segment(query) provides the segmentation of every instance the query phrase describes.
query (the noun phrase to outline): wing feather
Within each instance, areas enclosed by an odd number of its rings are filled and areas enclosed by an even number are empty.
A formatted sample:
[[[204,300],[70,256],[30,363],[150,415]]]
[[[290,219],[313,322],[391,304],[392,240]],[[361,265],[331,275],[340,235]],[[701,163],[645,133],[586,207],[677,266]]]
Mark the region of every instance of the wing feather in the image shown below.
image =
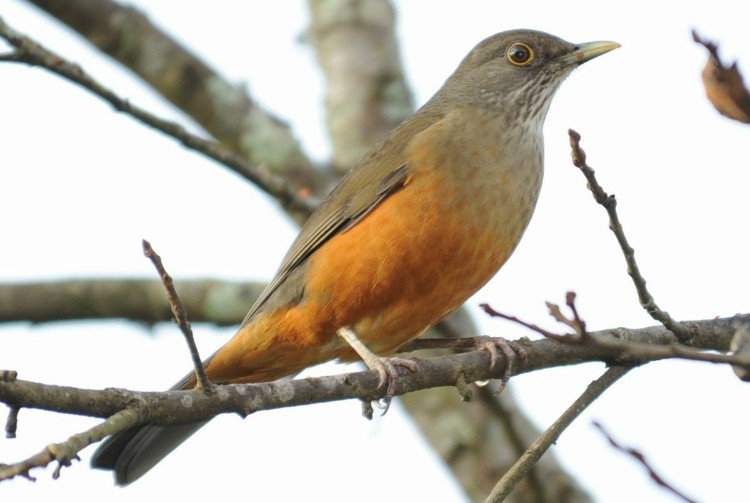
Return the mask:
[[[289,277],[294,271],[303,265],[308,258],[326,242],[339,232],[344,232],[358,223],[383,201],[406,185],[411,174],[406,158],[408,143],[414,136],[440,119],[443,115],[425,110],[405,122],[395,130],[359,162],[343,179],[307,221],[282,262],[274,278],[258,298],[243,321],[241,327],[246,325],[263,307],[269,299]]]

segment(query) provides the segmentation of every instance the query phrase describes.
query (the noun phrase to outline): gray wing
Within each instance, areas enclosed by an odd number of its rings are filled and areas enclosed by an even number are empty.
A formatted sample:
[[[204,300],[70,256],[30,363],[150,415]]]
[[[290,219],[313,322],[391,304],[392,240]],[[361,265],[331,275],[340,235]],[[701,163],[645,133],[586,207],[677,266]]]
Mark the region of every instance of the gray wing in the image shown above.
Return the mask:
[[[408,166],[403,164],[388,172],[380,181],[375,179],[369,180],[358,174],[363,172],[351,171],[308,220],[288,252],[274,278],[261,294],[244,319],[240,328],[246,325],[265,304],[273,293],[318,249],[333,236],[340,232],[345,232],[357,223],[389,196],[396,192],[406,184],[408,177]],[[351,187],[359,187],[359,194],[349,194]],[[364,182],[369,185],[363,185],[357,182]]]
[[[281,264],[274,278],[259,297],[244,319],[240,328],[246,325],[268,302],[270,297],[278,292],[273,304],[286,305],[296,301],[302,293],[301,285],[289,284],[286,292],[282,287],[294,274],[303,274],[301,267],[313,253],[338,232],[345,232],[362,219],[380,203],[408,183],[410,172],[407,156],[407,149],[414,137],[441,120],[445,115],[431,106],[432,100],[418,112],[395,129],[356,164],[306,222]]]

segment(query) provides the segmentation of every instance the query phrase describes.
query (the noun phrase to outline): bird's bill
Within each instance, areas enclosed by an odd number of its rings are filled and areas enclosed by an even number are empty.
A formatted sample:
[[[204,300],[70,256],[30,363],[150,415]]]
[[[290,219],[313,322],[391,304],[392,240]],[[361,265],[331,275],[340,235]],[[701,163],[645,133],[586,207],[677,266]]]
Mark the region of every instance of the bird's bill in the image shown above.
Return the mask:
[[[568,64],[575,64],[579,65],[622,46],[618,43],[610,41],[596,41],[587,43],[579,44],[572,52],[561,57],[560,61],[567,65]]]

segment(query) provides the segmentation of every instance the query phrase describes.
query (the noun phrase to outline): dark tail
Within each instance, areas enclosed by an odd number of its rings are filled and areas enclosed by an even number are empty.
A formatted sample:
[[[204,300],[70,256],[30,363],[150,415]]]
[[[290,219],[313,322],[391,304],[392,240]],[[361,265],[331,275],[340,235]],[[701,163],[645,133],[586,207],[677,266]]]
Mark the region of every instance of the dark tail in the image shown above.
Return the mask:
[[[91,459],[92,468],[112,470],[114,473],[116,485],[125,486],[137,480],[208,422],[210,419],[165,426],[144,424],[108,437],[99,447]],[[189,389],[194,386],[194,374],[190,373],[174,386],[170,390]],[[205,361],[204,365],[208,364],[212,357]]]
[[[111,436],[102,443],[92,457],[91,464],[93,468],[105,469],[114,471],[116,485],[124,486],[136,481],[210,420],[203,420],[164,426],[145,424]],[[256,355],[258,359],[257,366],[266,370],[251,375],[247,366],[242,368],[246,373],[240,376],[223,374],[211,368],[210,364],[215,354],[203,361],[210,379],[216,384],[231,382],[251,382],[270,381],[298,373],[302,368],[276,368],[266,369],[268,354],[259,350]],[[195,386],[194,373],[189,373],[170,390],[191,389]],[[249,361],[246,357],[245,364]]]
[[[200,428],[207,424],[209,420],[165,426],[153,425],[142,425],[107,438],[101,445],[92,457],[91,464],[93,468],[113,470],[116,484],[122,486],[130,484],[146,473],[171,452]]]

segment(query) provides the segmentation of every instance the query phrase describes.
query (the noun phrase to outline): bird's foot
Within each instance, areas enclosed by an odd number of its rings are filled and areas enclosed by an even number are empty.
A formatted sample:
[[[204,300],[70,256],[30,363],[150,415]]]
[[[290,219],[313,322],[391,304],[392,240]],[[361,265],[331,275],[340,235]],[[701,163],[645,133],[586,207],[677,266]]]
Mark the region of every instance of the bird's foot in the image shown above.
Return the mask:
[[[365,362],[369,369],[377,372],[379,378],[378,389],[385,389],[385,394],[382,400],[383,415],[387,411],[395,391],[395,383],[398,376],[398,371],[396,367],[403,367],[415,373],[417,369],[416,363],[412,360],[394,356],[392,357],[380,357],[373,354],[374,358]]]
[[[412,360],[407,359],[395,356],[389,357],[382,357],[377,355],[368,349],[359,339],[354,331],[347,327],[341,327],[336,334],[343,338],[355,351],[362,359],[368,368],[378,374],[378,389],[385,389],[385,394],[377,406],[383,409],[383,415],[388,409],[395,391],[395,382],[398,375],[397,366],[403,367],[413,372],[417,370],[416,363]]]
[[[497,337],[481,337],[477,345],[477,350],[486,350],[490,353],[491,361],[491,370],[495,370],[499,361],[500,352],[506,359],[505,369],[501,378],[501,386],[495,391],[495,395],[499,395],[503,391],[514,371],[514,365],[518,357],[525,361],[528,355],[525,349],[522,345],[516,342]]]

